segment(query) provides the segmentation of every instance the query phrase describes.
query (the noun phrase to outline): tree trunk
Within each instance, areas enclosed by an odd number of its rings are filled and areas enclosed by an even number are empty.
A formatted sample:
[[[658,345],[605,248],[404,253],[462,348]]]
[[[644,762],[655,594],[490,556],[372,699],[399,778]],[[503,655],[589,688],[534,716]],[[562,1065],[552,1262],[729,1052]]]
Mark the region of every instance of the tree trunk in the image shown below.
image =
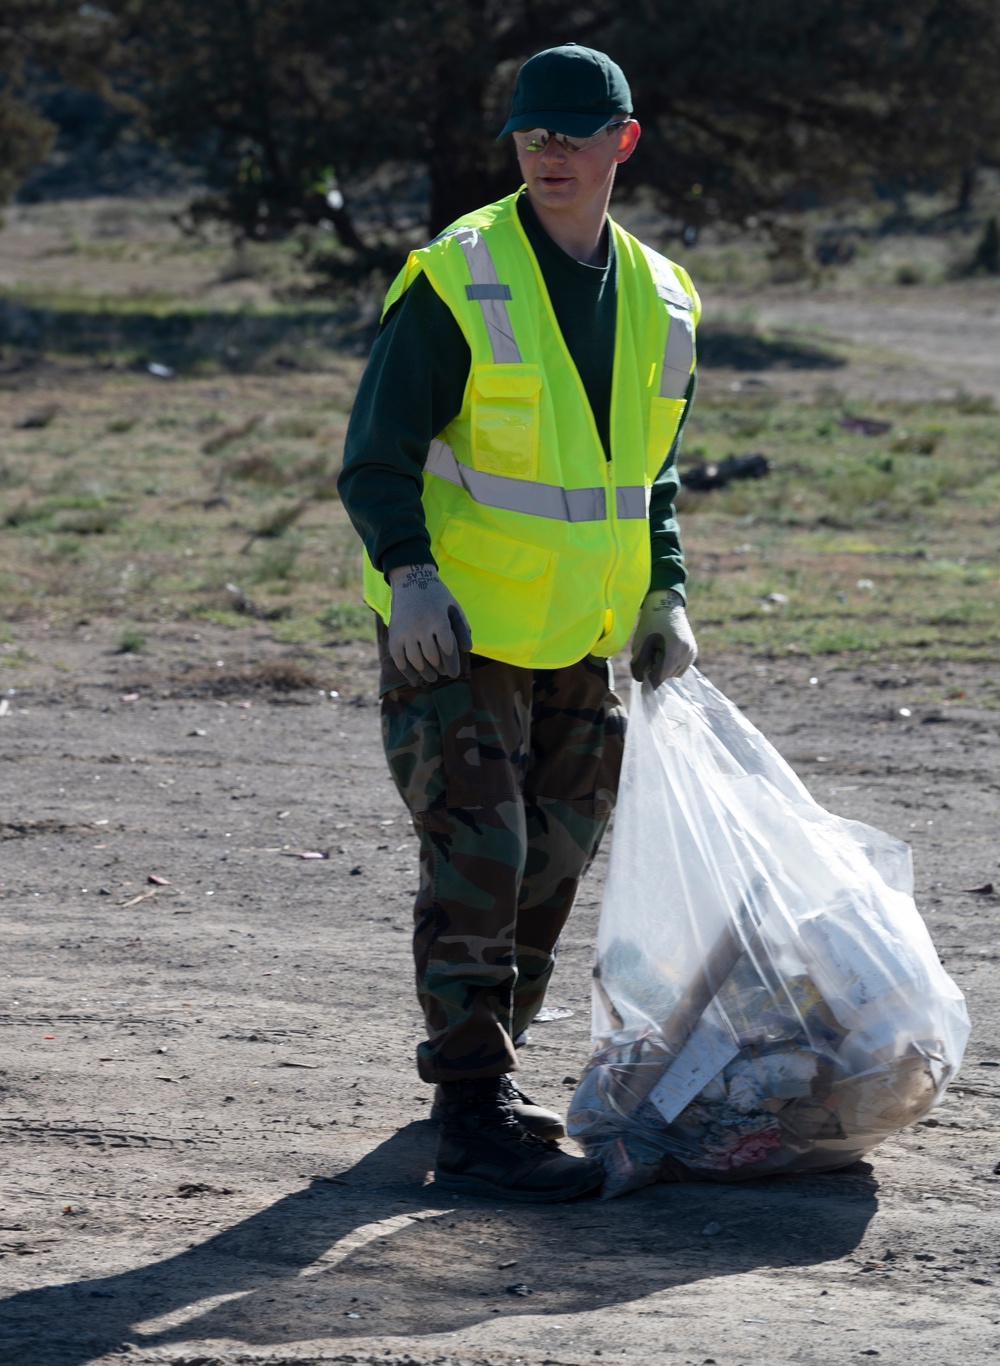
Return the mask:
[[[429,236],[435,236],[459,217],[512,191],[519,182],[517,167],[508,175],[493,173],[476,165],[473,157],[461,159],[451,154],[451,149],[437,145],[429,155],[430,190]]]
[[[959,183],[958,196],[955,211],[960,214],[968,213],[972,207],[973,197],[976,186],[977,176],[977,166],[973,164],[964,167],[961,172]]]
[[[343,201],[339,207],[334,207],[325,195],[315,194],[310,196],[305,208],[308,221],[314,225],[324,222],[331,223],[341,246],[364,255],[368,249],[367,245],[359,235],[355,227],[349,210]]]
[[[471,6],[463,15],[462,22],[450,28],[434,58],[435,79],[429,85],[434,103],[428,119],[428,143],[427,162],[430,180],[429,230],[432,237],[461,216],[493,200],[518,185],[516,168],[505,177],[501,172],[510,152],[494,145],[497,129],[485,127],[484,96],[495,65],[493,34],[485,8]]]
[[[333,223],[334,229],[341,244],[347,248],[363,254],[367,251],[367,246],[358,234],[348,210],[345,206],[335,210],[327,206],[325,216]]]

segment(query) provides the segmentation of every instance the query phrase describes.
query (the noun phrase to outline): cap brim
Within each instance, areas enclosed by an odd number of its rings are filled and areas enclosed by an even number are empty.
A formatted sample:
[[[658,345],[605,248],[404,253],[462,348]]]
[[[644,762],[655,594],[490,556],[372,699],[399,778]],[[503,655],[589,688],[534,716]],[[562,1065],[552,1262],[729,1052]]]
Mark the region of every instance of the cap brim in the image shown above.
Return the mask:
[[[570,137],[584,138],[592,136],[615,117],[615,113],[585,114],[550,111],[537,111],[510,117],[496,140],[500,141],[510,133],[518,129],[544,128],[565,134]]]

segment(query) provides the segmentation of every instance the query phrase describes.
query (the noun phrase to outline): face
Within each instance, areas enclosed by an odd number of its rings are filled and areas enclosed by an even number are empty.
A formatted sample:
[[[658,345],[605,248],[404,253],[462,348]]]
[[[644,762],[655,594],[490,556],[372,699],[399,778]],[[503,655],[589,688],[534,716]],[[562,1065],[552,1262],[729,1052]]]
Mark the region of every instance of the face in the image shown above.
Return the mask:
[[[546,209],[574,213],[606,206],[614,179],[616,167],[631,156],[641,131],[637,121],[629,119],[623,126],[600,139],[594,146],[573,152],[564,150],[553,137],[540,152],[526,152],[515,145],[519,167],[528,190],[535,202]]]

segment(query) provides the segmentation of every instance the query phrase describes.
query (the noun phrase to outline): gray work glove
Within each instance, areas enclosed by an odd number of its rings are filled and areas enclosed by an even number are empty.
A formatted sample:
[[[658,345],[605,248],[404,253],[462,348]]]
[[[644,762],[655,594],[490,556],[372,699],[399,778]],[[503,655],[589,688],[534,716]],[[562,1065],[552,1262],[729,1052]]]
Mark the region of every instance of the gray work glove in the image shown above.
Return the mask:
[[[680,677],[695,661],[698,653],[695,638],[687,618],[683,599],[674,590],[649,591],[643,602],[633,640],[631,667],[633,678],[640,681],[647,675],[654,690],[667,678]]]
[[[395,664],[410,684],[431,683],[442,677],[458,677],[460,670],[460,650],[471,650],[472,640],[470,627],[462,609],[431,564],[398,567],[389,572],[392,597],[388,636],[389,651]]]

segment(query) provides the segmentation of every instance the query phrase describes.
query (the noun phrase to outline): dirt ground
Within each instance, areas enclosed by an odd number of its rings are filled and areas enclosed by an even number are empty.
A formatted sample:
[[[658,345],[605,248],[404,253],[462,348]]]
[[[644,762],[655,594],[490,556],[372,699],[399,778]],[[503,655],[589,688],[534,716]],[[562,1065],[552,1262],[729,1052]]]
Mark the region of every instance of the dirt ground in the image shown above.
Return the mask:
[[[1000,717],[996,666],[845,666],[836,660],[703,658],[702,669],[771,738],[824,806],[885,828],[913,845],[918,902],[949,970],[967,994],[974,1030],[962,1075],[936,1113],[838,1175],[742,1183],[659,1185],[616,1201],[521,1209],[435,1193],[428,1093],[412,1066],[421,1026],[410,983],[409,918],[416,871],[415,842],[382,762],[371,647],[352,644],[291,692],[262,684],[260,660],[292,655],[261,622],[236,631],[193,621],[150,627],[144,656],[114,654],[122,620],[93,620],[66,635],[23,620],[8,633],[29,663],[0,673],[0,1287],[0,1366],[235,1366],[239,1363],[353,1363],[357,1366],[571,1366],[610,1361],[636,1366],[839,1366],[867,1361],[967,1366],[1000,1356],[1000,896],[1000,791]],[[750,298],[759,323],[867,345],[866,359],[828,372],[772,371],[766,382],[790,397],[830,381],[848,397],[932,397],[961,388],[999,398],[996,290],[969,284],[875,295],[765,291]],[[549,997],[574,1013],[536,1026],[523,1058],[523,1085],[543,1102],[565,1105],[589,1053],[589,970],[608,848],[582,888]],[[65,285],[66,262],[43,237],[8,231],[0,245],[0,284],[49,267]],[[147,263],[104,265],[81,252],[76,270],[96,288],[139,288]],[[207,283],[172,255],[159,268],[198,298]],[[705,291],[710,316],[741,315],[749,296]],[[24,380],[39,396],[87,377],[40,370]],[[706,369],[703,393],[753,383],[735,372]],[[252,301],[263,285],[220,283],[217,302]]]
[[[959,391],[1000,400],[1000,295],[993,283],[955,282],[932,288],[893,289],[852,285],[813,291],[771,287],[733,289],[709,284],[702,291],[705,318],[715,326],[737,325],[749,312],[758,328],[828,347],[832,343],[842,366],[818,373],[805,365],[767,370],[766,385],[778,394],[812,401],[818,388],[834,389],[850,402],[922,402],[947,398]],[[699,372],[699,396],[747,386],[747,374],[703,368]],[[760,375],[749,378],[750,387],[760,383]]]
[[[115,624],[95,622],[71,636],[30,640],[38,661],[3,698],[0,732],[1,1025],[0,1360],[7,1366],[81,1366],[85,1363],[377,1363],[381,1366],[570,1366],[599,1361],[737,1366],[753,1363],[987,1363],[1000,1354],[1000,961],[997,894],[966,889],[1000,884],[1000,712],[979,706],[981,669],[855,669],[807,660],[706,659],[703,669],[774,741],[825,806],[886,828],[913,845],[919,902],[949,970],[967,993],[975,1030],[961,1078],[939,1110],[842,1174],[722,1186],[661,1185],[619,1200],[527,1209],[438,1196],[429,1180],[434,1140],[412,1058],[421,1027],[410,986],[409,909],[415,882],[415,843],[382,763],[369,646],[351,646],[316,686],[285,693],[253,686],[251,665],[282,650],[263,632],[165,626],[141,660],[112,654]],[[543,1100],[565,1104],[588,1053],[590,964],[606,854],[584,884],[549,996],[573,1016],[537,1025],[524,1056],[524,1085]]]

